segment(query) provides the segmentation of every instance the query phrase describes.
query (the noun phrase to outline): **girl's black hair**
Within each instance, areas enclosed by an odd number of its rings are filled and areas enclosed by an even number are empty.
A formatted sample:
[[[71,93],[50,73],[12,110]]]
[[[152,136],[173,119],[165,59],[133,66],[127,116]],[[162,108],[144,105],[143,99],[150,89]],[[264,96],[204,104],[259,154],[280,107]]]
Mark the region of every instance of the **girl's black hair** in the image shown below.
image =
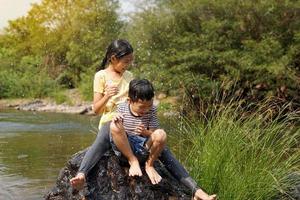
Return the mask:
[[[101,65],[97,68],[97,71],[101,70],[99,69],[104,69],[106,64],[111,61],[110,60],[111,56],[115,55],[115,57],[119,59],[123,57],[132,53],[133,53],[133,49],[130,43],[126,40],[122,39],[117,39],[119,40],[114,40],[107,48],[105,56],[102,61]]]
[[[130,82],[129,87],[129,97],[131,101],[136,102],[140,99],[140,100],[144,101],[147,100],[147,101],[151,100],[154,96],[154,90],[153,86],[150,81],[149,81],[146,79],[134,79]]]

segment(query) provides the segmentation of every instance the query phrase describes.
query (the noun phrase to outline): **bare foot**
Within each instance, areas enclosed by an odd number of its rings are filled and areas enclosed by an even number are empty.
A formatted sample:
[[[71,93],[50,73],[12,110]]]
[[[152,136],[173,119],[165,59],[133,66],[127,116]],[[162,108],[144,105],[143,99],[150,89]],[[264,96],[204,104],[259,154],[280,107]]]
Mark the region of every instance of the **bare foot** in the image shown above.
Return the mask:
[[[216,200],[216,196],[217,197],[214,193],[214,195],[209,195],[202,190],[200,189],[198,189],[195,194],[194,196],[194,200]]]
[[[158,184],[162,179],[162,178],[155,169],[154,167],[146,164],[145,166],[145,170],[152,184]]]
[[[134,161],[129,161],[130,166],[129,171],[129,176],[142,176],[142,173],[138,160],[132,160]]]
[[[79,190],[83,188],[85,181],[85,175],[82,173],[78,173],[75,177],[70,180],[70,182],[73,188],[77,189]]]

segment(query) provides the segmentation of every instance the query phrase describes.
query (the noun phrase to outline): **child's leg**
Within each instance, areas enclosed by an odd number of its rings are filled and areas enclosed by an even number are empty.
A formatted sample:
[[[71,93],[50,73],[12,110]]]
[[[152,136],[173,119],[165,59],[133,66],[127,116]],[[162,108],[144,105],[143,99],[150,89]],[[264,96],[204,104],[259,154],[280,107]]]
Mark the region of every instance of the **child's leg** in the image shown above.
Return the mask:
[[[159,157],[159,160],[163,163],[169,172],[179,181],[188,188],[189,188],[195,197],[201,197],[203,194],[195,181],[195,180],[192,179],[186,170],[182,165],[175,157],[170,150],[169,150],[166,146]]]
[[[81,163],[80,167],[76,176],[70,180],[71,185],[75,188],[77,189],[81,189],[85,183],[85,179],[88,173],[104,154],[105,152],[109,150],[110,146],[109,134],[110,130],[110,122],[108,122],[101,127],[94,142],[88,150],[85,155]]]
[[[127,135],[125,132],[125,131],[121,124],[118,124],[118,125],[114,122],[112,122],[110,128],[114,144],[115,144],[120,152],[127,158],[130,165],[129,174],[129,176],[142,176],[142,173],[140,167],[139,162],[135,155],[133,153],[128,140]]]
[[[166,135],[165,131],[161,129],[156,129],[151,135],[149,139],[146,144],[146,147],[149,149],[150,153],[149,157],[145,165],[145,169],[148,176],[152,184],[156,184],[160,182],[161,181],[161,177],[155,169],[154,166],[154,161],[156,160],[163,149],[165,145],[167,136]]]

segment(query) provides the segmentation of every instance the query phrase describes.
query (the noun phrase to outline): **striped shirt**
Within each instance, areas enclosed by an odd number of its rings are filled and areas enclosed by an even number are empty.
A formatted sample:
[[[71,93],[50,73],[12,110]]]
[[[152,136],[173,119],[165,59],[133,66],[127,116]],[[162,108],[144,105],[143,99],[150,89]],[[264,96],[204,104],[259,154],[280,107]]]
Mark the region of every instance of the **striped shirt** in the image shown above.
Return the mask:
[[[140,135],[134,131],[140,124],[143,124],[146,129],[156,129],[159,127],[159,123],[157,115],[157,110],[156,106],[153,105],[151,109],[145,115],[141,116],[135,116],[131,111],[128,102],[122,102],[124,103],[120,103],[117,107],[117,112],[122,114],[124,119],[123,120],[123,125],[126,133],[132,135]]]

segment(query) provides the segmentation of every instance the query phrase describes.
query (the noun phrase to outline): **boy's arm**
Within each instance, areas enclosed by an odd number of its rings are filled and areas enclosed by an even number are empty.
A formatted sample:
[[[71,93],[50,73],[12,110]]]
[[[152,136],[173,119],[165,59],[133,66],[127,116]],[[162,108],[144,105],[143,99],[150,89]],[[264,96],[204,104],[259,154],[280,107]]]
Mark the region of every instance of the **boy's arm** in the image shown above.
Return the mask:
[[[142,124],[141,124],[137,127],[135,131],[141,135],[147,137],[149,137],[155,130],[159,128],[159,123],[157,115],[157,110],[156,106],[153,106],[151,110],[151,115],[148,124],[146,126]]]
[[[149,133],[149,137],[155,130],[159,128],[159,122],[157,114],[157,107],[155,106],[153,106],[152,111],[151,117],[149,121],[148,127],[146,127],[146,128],[150,134]]]
[[[124,105],[122,104],[118,104],[120,105],[117,105],[116,113],[112,119],[112,124],[113,122],[116,126],[117,127],[120,129],[124,129],[123,123],[124,119],[124,115],[123,117],[124,111]]]

